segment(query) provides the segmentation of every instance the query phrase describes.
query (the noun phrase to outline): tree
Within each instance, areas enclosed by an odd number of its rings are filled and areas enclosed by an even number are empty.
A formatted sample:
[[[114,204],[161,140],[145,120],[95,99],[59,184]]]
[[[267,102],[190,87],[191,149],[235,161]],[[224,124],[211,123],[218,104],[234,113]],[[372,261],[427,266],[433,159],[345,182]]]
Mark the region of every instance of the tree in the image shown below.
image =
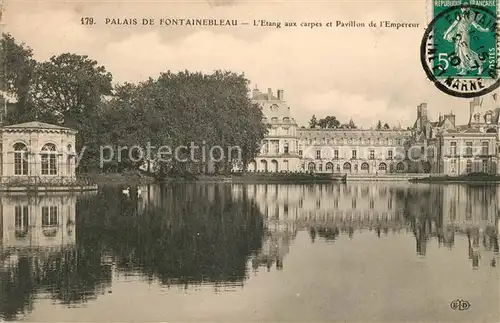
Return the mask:
[[[309,123],[309,128],[315,128],[318,124],[317,119],[315,115],[313,115],[310,120]]]
[[[317,124],[320,128],[325,129],[335,129],[339,127],[340,126],[340,122],[333,116],[327,116],[327,117],[320,119]]]
[[[348,125],[349,129],[357,129],[357,127],[352,119],[351,118]]]
[[[248,95],[248,81],[244,76],[229,72],[217,71],[210,75],[185,71],[177,74],[169,72],[162,73],[156,81],[152,79],[139,85],[127,84],[117,87],[113,98],[102,116],[106,123],[107,133],[102,134],[111,145],[131,146],[136,145],[144,147],[148,141],[157,149],[151,152],[151,158],[158,157],[162,159],[156,172],[159,177],[169,174],[182,174],[206,171],[209,165],[210,150],[215,152],[214,159],[222,159],[215,163],[216,170],[229,171],[236,162],[244,167],[257,155],[261,142],[268,130],[266,126],[261,122],[263,115],[259,106],[252,103]],[[159,147],[168,148],[180,158],[168,160],[170,156],[159,156]],[[135,168],[138,164],[125,159],[120,167]],[[223,147],[223,153],[218,149],[211,150],[214,146]],[[180,149],[174,152],[175,148],[184,146],[190,149]],[[110,129],[111,124],[120,124]]]
[[[382,130],[382,124],[380,120],[379,120],[376,126],[376,130]]]
[[[389,130],[390,128],[390,127],[388,123],[384,123],[383,128],[385,130]]]
[[[33,117],[33,105],[30,101],[30,88],[33,78],[33,74],[36,66],[36,62],[33,58],[33,54],[32,49],[27,46],[23,43],[17,43],[13,37],[9,34],[2,34],[2,38],[0,42],[0,91],[5,91],[8,95],[13,97],[16,101],[15,106],[15,122],[22,121],[26,121]]]
[[[31,94],[36,107],[40,115],[55,122],[63,123],[69,127],[78,128],[78,126],[101,102],[102,96],[112,95],[112,76],[106,69],[95,61],[86,56],[65,53],[58,56],[53,56],[49,61],[37,64]]]

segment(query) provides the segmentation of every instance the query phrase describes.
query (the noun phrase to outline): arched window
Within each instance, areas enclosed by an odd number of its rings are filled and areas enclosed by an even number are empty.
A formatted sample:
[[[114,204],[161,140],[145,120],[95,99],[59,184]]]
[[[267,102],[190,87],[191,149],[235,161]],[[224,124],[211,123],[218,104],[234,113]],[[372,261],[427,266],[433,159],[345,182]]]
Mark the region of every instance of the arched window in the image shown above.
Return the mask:
[[[14,146],[14,174],[17,175],[28,175],[28,150],[26,145],[22,143],[16,143]]]
[[[56,146],[52,144],[47,144],[43,146],[41,156],[41,165],[42,175],[56,175],[57,173],[57,165],[56,161],[57,159],[57,155]]]

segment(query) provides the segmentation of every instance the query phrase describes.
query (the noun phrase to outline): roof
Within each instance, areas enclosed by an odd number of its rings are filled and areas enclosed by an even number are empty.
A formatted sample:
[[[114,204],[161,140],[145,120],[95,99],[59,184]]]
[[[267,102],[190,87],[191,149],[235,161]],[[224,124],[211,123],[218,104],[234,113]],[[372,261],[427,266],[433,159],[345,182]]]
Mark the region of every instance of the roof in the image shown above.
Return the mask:
[[[5,128],[12,129],[31,129],[36,128],[34,129],[39,129],[50,130],[48,129],[57,130],[73,130],[73,129],[57,125],[50,124],[42,122],[34,121],[33,122],[29,122],[7,126],[3,127]]]
[[[259,93],[252,97],[253,100],[268,100],[279,101],[279,98],[271,94],[265,93]]]

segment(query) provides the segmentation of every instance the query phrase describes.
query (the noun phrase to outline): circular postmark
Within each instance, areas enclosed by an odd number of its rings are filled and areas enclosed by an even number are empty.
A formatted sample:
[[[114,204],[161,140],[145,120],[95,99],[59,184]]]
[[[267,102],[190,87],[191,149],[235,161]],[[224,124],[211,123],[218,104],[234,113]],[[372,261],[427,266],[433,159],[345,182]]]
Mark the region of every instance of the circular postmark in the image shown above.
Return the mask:
[[[420,57],[423,68],[428,78],[443,92],[456,97],[471,98],[487,94],[500,86],[498,58],[498,30],[496,13],[484,6],[472,5],[461,5],[447,8],[436,15],[427,28],[423,36],[420,48]]]

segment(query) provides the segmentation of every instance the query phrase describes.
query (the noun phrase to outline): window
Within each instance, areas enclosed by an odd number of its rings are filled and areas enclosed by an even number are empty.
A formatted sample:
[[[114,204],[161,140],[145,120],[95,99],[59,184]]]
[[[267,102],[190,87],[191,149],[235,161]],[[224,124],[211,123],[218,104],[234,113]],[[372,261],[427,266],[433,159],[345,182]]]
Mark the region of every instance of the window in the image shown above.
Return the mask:
[[[393,157],[393,152],[394,151],[390,150],[388,152],[388,159],[392,159]]]
[[[23,229],[28,228],[29,224],[28,210],[28,206],[27,205],[23,206],[18,205],[16,206],[15,207],[15,228],[18,229]]]
[[[352,209],[356,209],[357,203],[357,201],[355,197],[352,198],[352,204],[351,202]]]
[[[452,156],[456,156],[457,149],[456,144],[456,142],[450,142],[450,155]]]
[[[53,206],[47,207],[49,206],[43,206],[42,209],[42,226],[54,226],[58,225],[58,213],[57,206]]]
[[[472,149],[473,143],[469,141],[467,142],[466,143],[466,148],[465,155],[468,156],[472,156],[473,154],[473,147]]]
[[[352,150],[352,159],[356,159],[357,157],[357,151],[356,150]]]
[[[319,164],[318,166],[318,170],[321,171],[322,171],[322,164]]]
[[[321,150],[316,150],[316,159],[321,159]]]
[[[28,175],[28,150],[26,145],[22,143],[16,143],[14,146],[14,174],[17,175]]]
[[[303,151],[301,150],[299,150],[299,155],[302,159],[303,155]]]
[[[43,146],[41,156],[41,163],[42,175],[55,175],[57,174],[57,170],[56,159],[57,154],[55,145],[51,144],[47,144]]]
[[[339,152],[336,148],[336,150],[334,150],[334,159],[338,159],[339,157]]]
[[[284,153],[287,154],[289,153],[289,146],[288,142],[285,142],[284,145]]]
[[[369,159],[375,159],[375,151],[374,150],[370,150],[369,153]]]
[[[485,156],[489,155],[489,143],[487,141],[483,141],[485,142],[482,142],[482,150],[481,154]]]
[[[467,160],[466,165],[466,173],[471,173],[472,171],[472,162],[471,160]]]
[[[488,160],[483,160],[482,163],[482,172],[487,173],[488,173]]]

